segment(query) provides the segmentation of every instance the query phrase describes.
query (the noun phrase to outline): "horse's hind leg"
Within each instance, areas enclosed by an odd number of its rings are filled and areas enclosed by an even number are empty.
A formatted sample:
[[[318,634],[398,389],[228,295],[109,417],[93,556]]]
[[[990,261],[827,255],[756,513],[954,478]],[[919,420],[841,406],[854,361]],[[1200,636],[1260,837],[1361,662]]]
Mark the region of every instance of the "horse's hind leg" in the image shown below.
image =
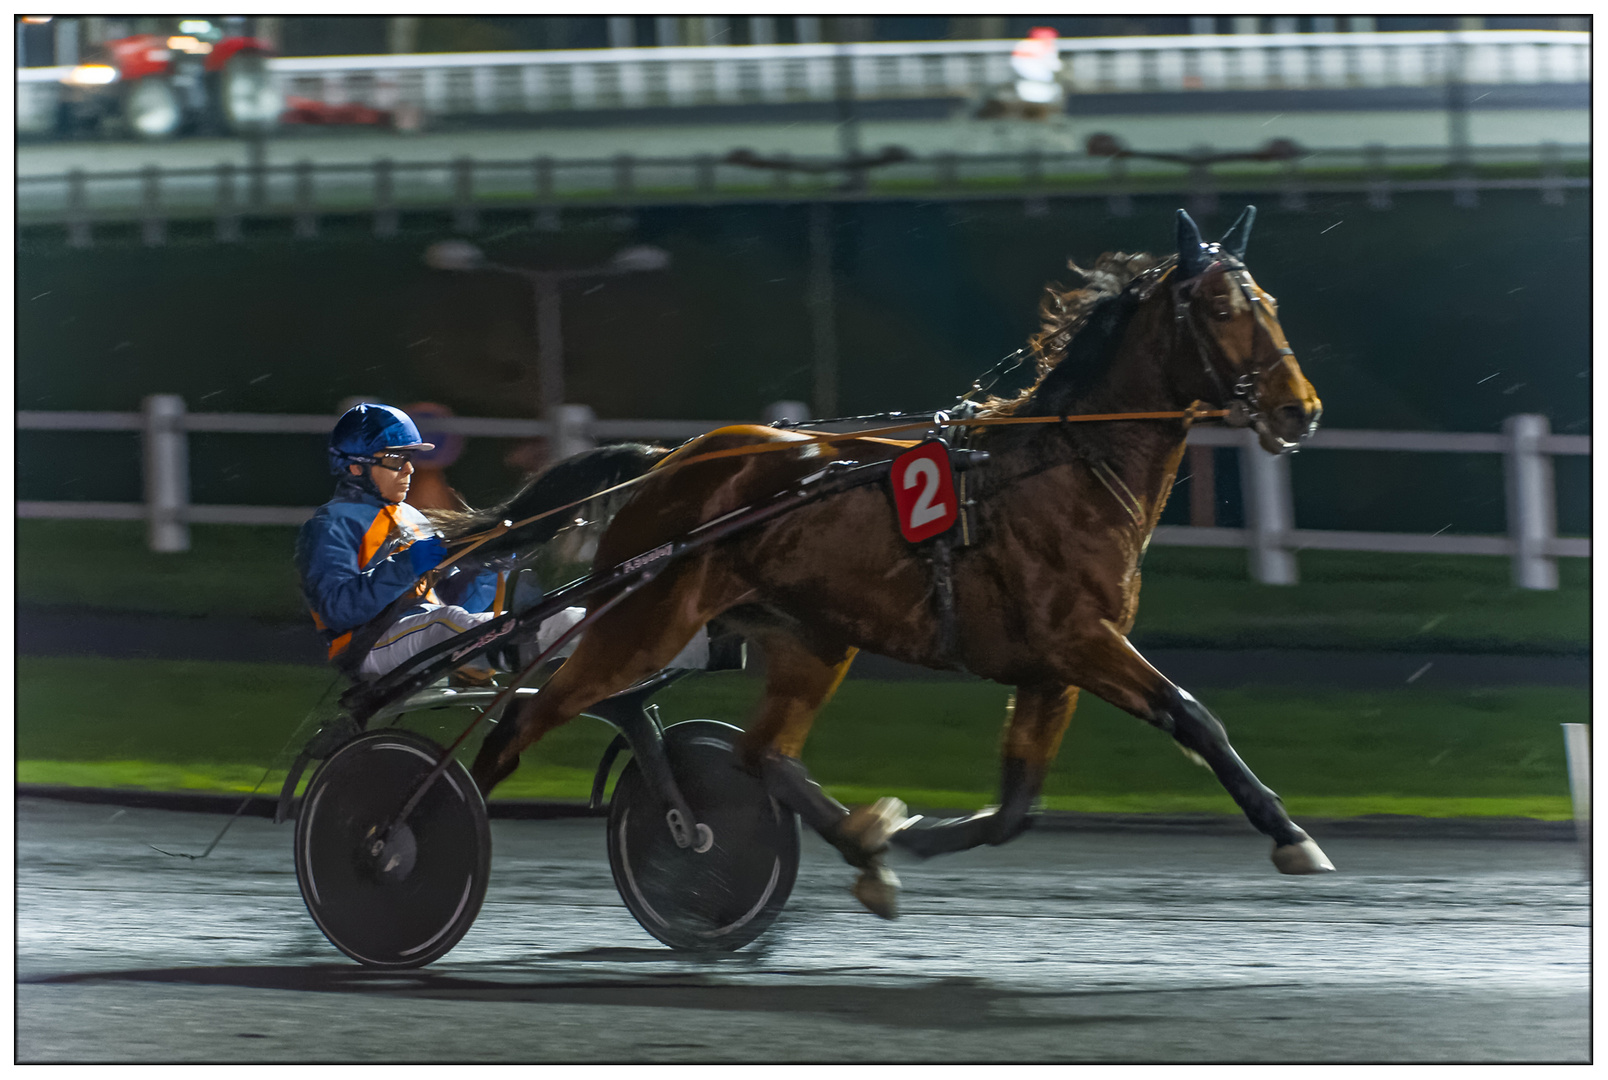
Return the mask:
[[[1018,687],[1008,718],[1003,743],[1000,805],[989,807],[967,817],[941,820],[914,818],[892,838],[895,845],[921,857],[970,849],[985,844],[1000,845],[1014,838],[1030,826],[1032,805],[1038,797],[1075,708],[1078,692],[1076,687],[1049,685]]]
[[[1170,682],[1146,662],[1121,633],[1107,623],[1107,633],[1079,651],[1079,662],[1086,670],[1080,681],[1086,689],[1169,733],[1188,752],[1199,758],[1209,767],[1255,827],[1274,841],[1273,861],[1280,872],[1292,875],[1332,871],[1334,867],[1316,843],[1289,818],[1278,796],[1258,780],[1230,744],[1223,724],[1190,694]]]
[[[702,586],[697,577],[684,574],[661,579],[601,617],[585,634],[573,654],[519,712],[493,729],[483,742],[470,772],[484,795],[517,769],[521,752],[592,705],[652,675],[673,659],[715,612],[703,608],[704,595],[690,595],[687,590]]]
[[[786,632],[772,631],[755,635],[765,655],[767,678],[765,696],[744,738],[745,763],[760,774],[770,795],[794,811],[842,853],[847,861],[862,871],[852,892],[868,909],[884,918],[896,918],[898,879],[882,862],[891,835],[907,820],[904,804],[896,799],[882,799],[869,806],[851,810],[830,797],[811,778],[800,756],[814,717],[839,686],[855,656],[855,649],[841,646],[810,648]]]

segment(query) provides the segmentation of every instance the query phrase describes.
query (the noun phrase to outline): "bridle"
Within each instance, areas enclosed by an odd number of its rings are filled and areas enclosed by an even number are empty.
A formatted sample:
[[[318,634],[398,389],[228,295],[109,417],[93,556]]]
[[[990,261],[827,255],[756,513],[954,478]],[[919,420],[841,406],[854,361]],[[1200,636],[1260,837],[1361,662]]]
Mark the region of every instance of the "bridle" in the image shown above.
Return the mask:
[[[1265,418],[1258,393],[1262,370],[1256,363],[1254,346],[1244,369],[1227,384],[1212,356],[1213,351],[1193,309],[1194,287],[1210,272],[1221,269],[1237,288],[1247,304],[1256,325],[1267,335],[1275,350],[1279,363],[1288,364],[1294,354],[1291,348],[1279,345],[1266,321],[1265,307],[1252,287],[1248,270],[1240,260],[1214,244],[1204,249],[1214,259],[1201,272],[1173,284],[1174,323],[1187,329],[1206,374],[1229,412],[1224,423],[1234,427],[1253,427],[1260,432],[1265,432]],[[1215,350],[1227,361],[1226,352],[1219,343]]]

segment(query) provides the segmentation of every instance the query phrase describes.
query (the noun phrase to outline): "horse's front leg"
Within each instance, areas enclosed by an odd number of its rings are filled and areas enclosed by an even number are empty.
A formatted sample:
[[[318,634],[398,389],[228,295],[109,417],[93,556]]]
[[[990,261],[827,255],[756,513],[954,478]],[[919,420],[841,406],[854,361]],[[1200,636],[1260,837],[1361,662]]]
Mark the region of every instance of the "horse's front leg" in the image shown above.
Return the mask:
[[[1274,841],[1273,861],[1280,873],[1307,874],[1333,871],[1333,865],[1315,842],[1289,818],[1279,797],[1257,779],[1229,742],[1224,725],[1192,695],[1171,683],[1145,661],[1121,632],[1106,622],[1105,633],[1094,637],[1078,650],[1079,680],[1084,688],[1173,736],[1182,747],[1206,763],[1254,826]]]
[[[1031,812],[1076,707],[1078,687],[1049,685],[1019,687],[1009,711],[1003,742],[1000,803],[963,818],[943,819],[913,818],[891,838],[894,845],[923,858],[989,844],[1000,845],[1017,836],[1032,824]]]

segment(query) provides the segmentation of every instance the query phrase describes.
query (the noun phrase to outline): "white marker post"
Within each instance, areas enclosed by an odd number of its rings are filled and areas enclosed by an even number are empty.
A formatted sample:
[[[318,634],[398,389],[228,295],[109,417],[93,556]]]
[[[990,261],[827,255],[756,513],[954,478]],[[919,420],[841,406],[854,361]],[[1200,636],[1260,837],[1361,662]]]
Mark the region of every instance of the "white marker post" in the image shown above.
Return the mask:
[[[1591,769],[1589,731],[1588,725],[1576,723],[1561,724],[1564,732],[1569,779],[1577,837],[1581,846],[1585,876],[1591,878]]]

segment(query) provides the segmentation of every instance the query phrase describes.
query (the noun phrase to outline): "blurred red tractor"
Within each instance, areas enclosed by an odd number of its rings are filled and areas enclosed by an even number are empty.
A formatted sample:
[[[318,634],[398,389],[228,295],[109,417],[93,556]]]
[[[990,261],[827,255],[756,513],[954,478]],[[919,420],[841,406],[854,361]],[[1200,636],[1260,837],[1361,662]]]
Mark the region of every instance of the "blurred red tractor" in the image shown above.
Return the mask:
[[[271,47],[259,38],[230,34],[210,21],[186,19],[178,22],[176,34],[145,33],[105,42],[63,77],[57,125],[59,135],[99,131],[119,124],[138,138],[155,139],[187,133],[247,135],[271,131],[278,123],[285,104],[268,68]]]

